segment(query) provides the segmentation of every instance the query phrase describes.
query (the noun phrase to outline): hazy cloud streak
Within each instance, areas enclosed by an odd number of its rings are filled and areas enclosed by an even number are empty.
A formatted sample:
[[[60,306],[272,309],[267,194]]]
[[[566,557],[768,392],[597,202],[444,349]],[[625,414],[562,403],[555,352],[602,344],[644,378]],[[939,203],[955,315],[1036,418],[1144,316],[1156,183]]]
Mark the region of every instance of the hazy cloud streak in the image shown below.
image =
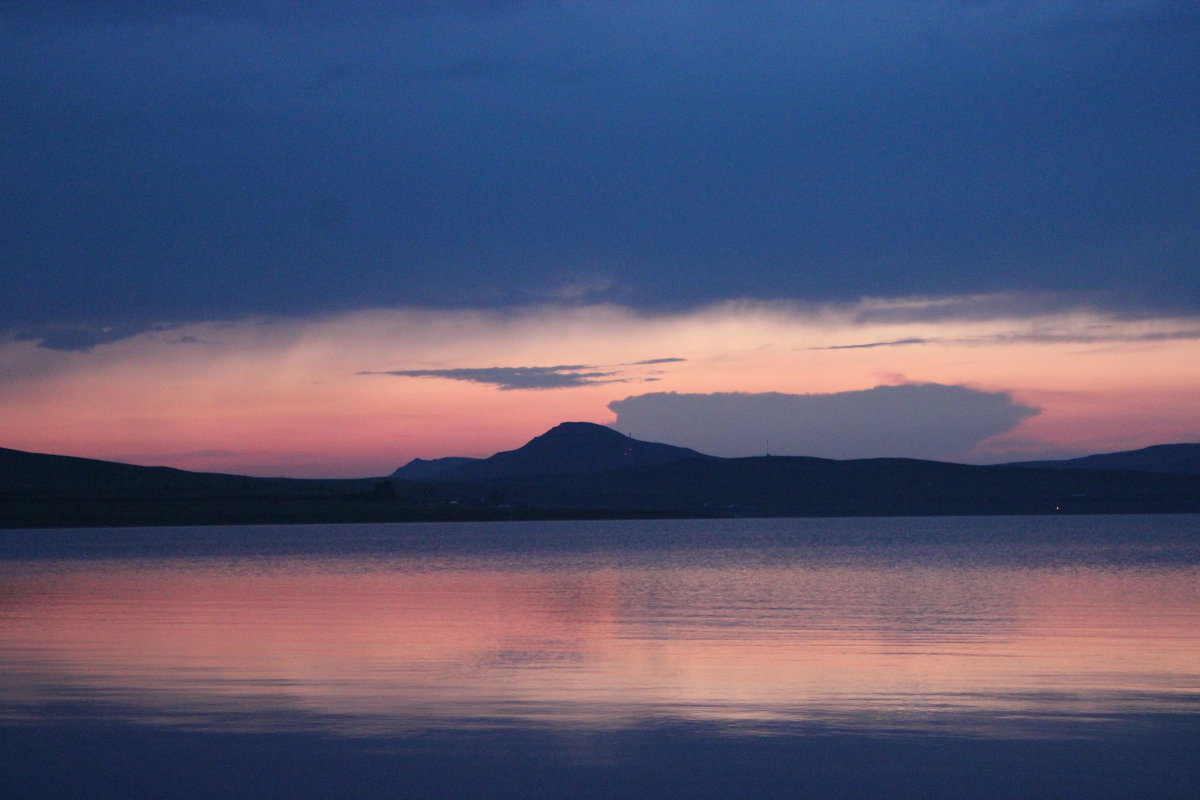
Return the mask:
[[[361,371],[359,375],[386,375],[419,378],[427,377],[438,378],[497,386],[501,391],[560,389],[607,383],[624,382],[625,378],[613,377],[619,373],[600,371],[584,371],[595,369],[585,365],[562,365],[558,366],[458,368],[442,369],[376,371]]]
[[[871,349],[875,348],[929,343],[931,340],[923,338],[908,338],[897,340],[844,345],[837,345],[813,348],[817,350],[839,350],[862,349]]]
[[[855,344],[824,346],[809,348],[815,350],[840,350],[867,349],[925,344],[982,345],[1027,344],[1098,344],[1141,343],[1200,340],[1200,329],[1184,329],[1172,331],[1133,332],[1128,331],[1090,332],[1086,330],[1074,331],[1054,331],[1003,333],[985,336],[950,338],[913,338]]]
[[[624,366],[634,366],[653,365],[686,362],[688,359],[675,357],[669,357],[665,358],[657,358],[631,362],[621,365]]]

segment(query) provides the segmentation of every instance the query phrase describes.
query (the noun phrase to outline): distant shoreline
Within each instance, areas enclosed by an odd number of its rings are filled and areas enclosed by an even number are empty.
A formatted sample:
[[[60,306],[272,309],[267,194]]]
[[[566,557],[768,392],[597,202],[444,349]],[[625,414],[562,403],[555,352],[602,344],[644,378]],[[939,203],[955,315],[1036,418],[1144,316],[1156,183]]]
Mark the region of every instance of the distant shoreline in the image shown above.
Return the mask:
[[[14,503],[6,498],[0,511],[0,530],[77,528],[184,527],[382,523],[479,522],[510,522],[673,519],[898,517],[1031,516],[1163,514],[1200,513],[1199,507],[1117,508],[957,510],[916,509],[886,513],[865,508],[802,514],[717,510],[691,512],[629,509],[513,508],[446,505],[420,507],[376,501],[343,499],[313,503],[309,498],[249,498],[219,501],[198,498],[193,502],[162,502],[113,499],[65,502],[60,497]]]
[[[519,448],[484,459],[445,459],[421,464],[421,473],[413,477],[411,464],[386,477],[336,480],[267,478],[187,471],[0,449],[0,528],[116,527],[178,525],[313,524],[377,522],[498,521],[736,518],[780,518],[1200,513],[1200,445],[1174,445],[1100,457],[1100,463],[978,466],[903,458],[839,460],[793,456],[717,458],[666,445],[641,442],[591,423],[564,423]],[[1110,466],[1134,459],[1143,469]]]

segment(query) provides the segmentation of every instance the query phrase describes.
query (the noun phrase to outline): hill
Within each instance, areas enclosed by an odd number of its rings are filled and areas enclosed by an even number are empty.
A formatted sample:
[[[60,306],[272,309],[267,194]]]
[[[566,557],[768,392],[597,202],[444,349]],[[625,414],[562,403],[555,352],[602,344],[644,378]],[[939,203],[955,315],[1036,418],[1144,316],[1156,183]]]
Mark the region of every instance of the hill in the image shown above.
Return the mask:
[[[415,458],[393,472],[391,477],[407,480],[421,481],[434,479],[450,469],[478,461],[481,459],[466,457],[445,457],[434,459],[428,459]]]
[[[1156,445],[1136,450],[1091,455],[1078,458],[1059,460],[1016,462],[1004,466],[1059,469],[1116,470],[1195,475],[1200,475],[1200,442]]]
[[[0,528],[146,525],[245,524],[279,522],[303,522],[380,519],[382,499],[394,495],[394,488],[382,479],[322,480],[253,477],[216,473],[199,473],[169,467],[145,466],[0,448]],[[389,505],[385,516],[392,519],[396,513]]]
[[[488,458],[448,467],[432,476],[440,481],[471,483],[506,478],[552,475],[572,475],[640,468],[668,464],[690,459],[710,459],[714,458],[687,448],[636,440],[605,426],[584,422],[564,422],[517,449],[498,453]]]
[[[25,492],[44,492],[87,495],[98,494],[152,492],[181,495],[188,494],[255,494],[259,495],[323,493],[361,491],[375,484],[375,480],[265,478],[219,473],[203,473],[162,466],[144,466],[78,457],[46,454],[0,448],[0,494],[7,495]]]

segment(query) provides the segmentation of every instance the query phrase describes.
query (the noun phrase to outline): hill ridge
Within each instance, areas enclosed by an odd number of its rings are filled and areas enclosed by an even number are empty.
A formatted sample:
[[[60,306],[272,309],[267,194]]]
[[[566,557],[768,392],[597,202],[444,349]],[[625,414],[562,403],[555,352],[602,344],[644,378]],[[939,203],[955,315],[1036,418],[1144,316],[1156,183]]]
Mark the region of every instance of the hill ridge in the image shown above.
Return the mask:
[[[437,480],[464,482],[548,474],[579,474],[664,464],[691,459],[708,459],[715,458],[691,449],[666,444],[637,440],[603,425],[587,422],[563,422],[513,450],[499,452],[487,458],[452,467],[437,474]]]
[[[1116,470],[1193,475],[1200,475],[1200,443],[1174,443],[1153,445],[1133,450],[1094,454],[1070,459],[1014,462],[1000,466],[1052,469]]]

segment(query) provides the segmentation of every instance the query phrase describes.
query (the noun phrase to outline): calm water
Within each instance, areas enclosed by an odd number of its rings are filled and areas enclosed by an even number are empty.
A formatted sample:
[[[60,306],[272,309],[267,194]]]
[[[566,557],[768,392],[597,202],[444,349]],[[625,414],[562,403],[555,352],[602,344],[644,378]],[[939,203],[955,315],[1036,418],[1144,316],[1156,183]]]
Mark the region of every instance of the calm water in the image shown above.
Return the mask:
[[[1200,792],[1200,517],[1160,516],[383,525],[0,532],[0,797],[581,797],[1050,797],[1189,797]]]

